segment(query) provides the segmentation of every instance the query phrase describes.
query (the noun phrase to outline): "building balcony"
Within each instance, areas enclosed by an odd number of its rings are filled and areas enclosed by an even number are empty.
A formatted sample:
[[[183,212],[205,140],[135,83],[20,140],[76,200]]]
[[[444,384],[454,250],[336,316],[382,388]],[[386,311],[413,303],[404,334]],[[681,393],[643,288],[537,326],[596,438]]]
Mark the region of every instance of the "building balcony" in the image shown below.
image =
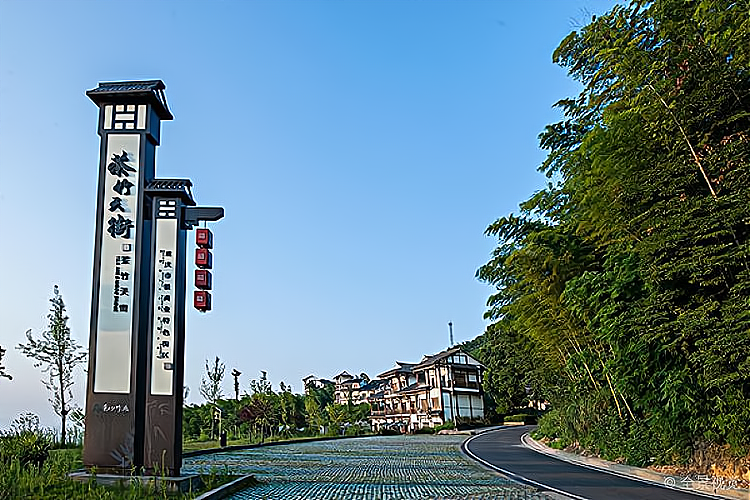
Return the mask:
[[[371,411],[370,414],[371,417],[408,417],[411,413],[407,410],[387,410],[385,411]]]
[[[455,390],[467,389],[474,390],[480,390],[480,384],[477,382],[453,382],[455,383],[451,387]]]

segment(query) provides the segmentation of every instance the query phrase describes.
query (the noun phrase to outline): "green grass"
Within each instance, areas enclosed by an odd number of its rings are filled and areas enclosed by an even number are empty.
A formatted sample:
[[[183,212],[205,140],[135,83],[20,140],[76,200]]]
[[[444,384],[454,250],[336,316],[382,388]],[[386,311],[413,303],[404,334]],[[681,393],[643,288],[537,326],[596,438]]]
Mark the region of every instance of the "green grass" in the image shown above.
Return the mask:
[[[127,487],[108,487],[97,484],[93,481],[86,482],[74,481],[68,477],[68,473],[82,468],[81,448],[71,449],[52,450],[49,457],[41,467],[27,466],[23,468],[17,460],[0,467],[0,500],[21,498],[45,500],[70,499],[127,499],[155,498],[174,499],[190,499],[205,491],[209,490],[234,479],[226,470],[215,470],[201,476],[206,486],[202,491],[183,494],[169,492],[164,488],[154,488],[142,485],[131,485]]]
[[[520,414],[509,415],[504,417],[504,423],[513,423],[536,424],[537,422],[537,415],[533,414],[520,413]]]
[[[189,441],[183,442],[183,452],[192,451],[202,450],[215,448],[219,448],[219,444],[220,444],[218,440],[208,440],[206,441]],[[229,446],[241,444],[248,444],[248,440],[229,440],[227,443]]]

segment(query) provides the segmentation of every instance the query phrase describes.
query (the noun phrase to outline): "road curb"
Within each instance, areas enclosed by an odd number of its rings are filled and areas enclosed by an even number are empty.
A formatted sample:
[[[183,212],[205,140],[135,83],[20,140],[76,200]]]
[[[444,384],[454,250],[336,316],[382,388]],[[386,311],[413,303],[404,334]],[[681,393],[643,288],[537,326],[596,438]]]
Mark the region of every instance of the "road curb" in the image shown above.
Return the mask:
[[[245,475],[205,493],[195,498],[195,500],[217,500],[222,499],[244,488],[257,484],[257,481],[253,475]]]
[[[739,500],[750,500],[750,490],[739,488],[715,488],[710,482],[690,481],[685,482],[681,476],[672,476],[663,474],[647,469],[620,464],[593,457],[587,457],[551,448],[531,438],[528,432],[521,437],[522,444],[529,449],[556,459],[576,465],[593,469],[631,479],[660,485],[667,488],[701,495],[709,498]],[[687,483],[695,486],[683,486]]]

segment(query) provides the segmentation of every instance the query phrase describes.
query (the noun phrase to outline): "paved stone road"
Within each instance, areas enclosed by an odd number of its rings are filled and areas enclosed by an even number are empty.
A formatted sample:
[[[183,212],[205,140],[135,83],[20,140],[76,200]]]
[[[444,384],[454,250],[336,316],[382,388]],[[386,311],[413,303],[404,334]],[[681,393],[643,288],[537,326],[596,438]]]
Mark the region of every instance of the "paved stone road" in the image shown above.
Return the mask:
[[[479,466],[460,453],[460,445],[466,436],[402,436],[376,437],[294,444],[259,448],[241,451],[200,456],[185,459],[183,474],[227,466],[233,474],[254,474],[262,483],[230,497],[237,500],[256,499],[373,499],[384,500],[407,499],[517,499],[542,500],[546,497],[529,488],[517,485]]]

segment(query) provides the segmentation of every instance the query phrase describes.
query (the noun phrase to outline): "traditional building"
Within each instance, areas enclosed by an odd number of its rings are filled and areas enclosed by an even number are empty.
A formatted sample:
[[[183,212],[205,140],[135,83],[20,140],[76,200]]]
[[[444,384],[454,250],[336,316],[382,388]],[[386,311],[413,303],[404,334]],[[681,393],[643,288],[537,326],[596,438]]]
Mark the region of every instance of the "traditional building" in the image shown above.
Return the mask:
[[[359,404],[367,402],[368,397],[381,388],[383,381],[379,380],[370,380],[366,373],[361,373],[358,378],[344,371],[333,377],[333,381],[317,377],[312,374],[302,379],[305,388],[311,388],[322,389],[333,386],[334,403],[339,404]]]
[[[387,382],[382,385],[382,390],[373,392],[367,399],[371,406],[370,418],[373,429],[392,428],[405,432],[411,432],[424,427],[434,427],[449,421],[459,422],[484,418],[483,395],[481,383],[484,366],[478,361],[464,352],[458,346],[431,356],[426,356],[418,363],[406,363],[398,362],[396,367],[377,376]]]
[[[368,383],[369,379],[365,373],[361,374],[360,377],[356,377],[344,371],[334,377],[335,386],[334,401],[337,404],[348,404],[346,403],[358,404],[366,402],[366,397],[362,390]]]
[[[370,402],[370,399],[379,393],[383,392],[386,386],[388,386],[389,382],[388,380],[378,379],[372,379],[359,389],[359,393],[360,399],[360,403]]]
[[[303,385],[306,389],[310,387],[320,389],[322,389],[328,386],[334,385],[334,382],[326,379],[319,378],[312,374],[302,379]]]

